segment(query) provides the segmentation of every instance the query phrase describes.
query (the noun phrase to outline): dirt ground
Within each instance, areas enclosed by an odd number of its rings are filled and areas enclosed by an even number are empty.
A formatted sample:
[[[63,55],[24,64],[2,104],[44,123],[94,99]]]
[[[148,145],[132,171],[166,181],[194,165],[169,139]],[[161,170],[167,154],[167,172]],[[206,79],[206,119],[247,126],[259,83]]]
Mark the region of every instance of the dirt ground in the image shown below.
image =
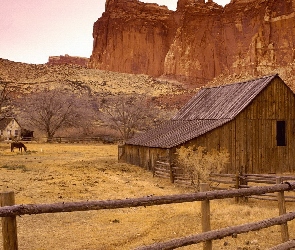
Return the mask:
[[[118,199],[186,193],[194,190],[173,185],[167,180],[153,177],[151,173],[141,168],[134,166],[117,162],[117,145],[85,144],[49,144],[27,143],[28,150],[26,153],[10,152],[10,144],[2,142],[0,146],[0,190],[4,191],[11,190],[15,191],[16,204],[32,204],[74,201]],[[200,215],[200,202],[180,204],[108,210],[21,216],[17,218],[19,250],[26,250],[87,250],[117,250],[132,249],[136,247],[194,234],[201,232]],[[273,202],[251,200],[247,203],[235,204],[233,199],[219,201],[211,201],[211,228],[216,229],[241,224],[278,216],[277,204]],[[276,226],[271,228],[240,235],[235,238],[229,237],[213,242],[213,249],[266,249],[280,243],[280,227]],[[288,222],[290,238],[295,238],[295,221]],[[180,249],[202,249],[202,243],[194,246],[188,246]],[[295,203],[287,203],[287,211],[295,211]],[[2,237],[0,237],[0,246],[2,246]]]

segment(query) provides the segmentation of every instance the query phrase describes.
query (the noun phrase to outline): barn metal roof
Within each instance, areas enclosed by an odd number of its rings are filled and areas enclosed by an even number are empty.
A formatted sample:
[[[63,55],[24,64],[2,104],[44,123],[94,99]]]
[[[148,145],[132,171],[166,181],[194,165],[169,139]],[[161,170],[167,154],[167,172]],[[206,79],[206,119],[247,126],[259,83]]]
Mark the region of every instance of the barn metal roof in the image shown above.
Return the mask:
[[[175,120],[184,120],[207,119],[232,119],[238,114],[261,92],[276,75],[272,75],[261,78],[245,82],[241,82],[217,87],[208,88],[204,88],[199,91],[172,119]]]
[[[207,88],[203,88],[193,97],[179,111],[171,120],[162,124],[157,127],[135,137],[127,141],[126,144],[160,148],[170,148],[181,144],[208,132],[228,122],[236,117],[244,108],[248,106],[259,93],[278,75],[276,74],[248,81],[235,83],[217,87]]]
[[[193,120],[189,121],[181,120],[172,120],[162,124],[155,128],[151,130],[137,136],[127,142],[126,144],[145,146],[150,147],[165,148],[169,148],[173,147],[197,137],[211,130],[224,124],[230,120],[228,119],[217,119],[215,120]]]

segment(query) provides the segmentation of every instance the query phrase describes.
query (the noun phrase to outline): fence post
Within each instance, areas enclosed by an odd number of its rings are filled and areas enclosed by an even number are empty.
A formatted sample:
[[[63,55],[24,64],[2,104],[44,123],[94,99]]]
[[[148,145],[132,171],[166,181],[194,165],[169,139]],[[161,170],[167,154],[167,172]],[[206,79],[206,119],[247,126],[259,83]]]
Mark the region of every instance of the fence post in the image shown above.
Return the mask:
[[[205,201],[201,201],[201,214],[202,232],[204,232],[211,231],[210,216],[210,201],[208,200],[203,200]],[[203,250],[212,250],[212,242],[213,241],[209,240],[203,243]],[[205,183],[201,183],[200,186],[200,191],[203,192],[209,191],[209,184]]]
[[[3,246],[3,250],[17,250],[18,248],[17,231],[16,216],[13,216],[9,217],[3,217],[2,220],[2,226]],[[0,206],[8,206],[15,205],[15,199],[14,192],[12,191],[7,191],[9,192],[4,192],[0,193]]]
[[[240,185],[240,174],[241,173],[237,172],[235,178],[235,188],[238,189],[239,189]],[[235,197],[235,203],[239,203],[239,197]]]
[[[244,188],[246,186],[248,186],[247,176],[242,172],[240,173],[239,184],[241,188]],[[240,200],[244,201],[242,202],[246,202],[248,201],[248,197],[243,196],[239,198],[241,199]]]
[[[286,214],[286,209],[285,202],[284,191],[280,191],[282,192],[278,192],[277,195],[278,202],[279,214],[280,215]],[[281,224],[281,232],[282,242],[285,242],[289,240],[288,226],[286,221],[286,223]],[[280,184],[282,183],[282,179],[281,177],[277,177],[276,180],[276,184]]]

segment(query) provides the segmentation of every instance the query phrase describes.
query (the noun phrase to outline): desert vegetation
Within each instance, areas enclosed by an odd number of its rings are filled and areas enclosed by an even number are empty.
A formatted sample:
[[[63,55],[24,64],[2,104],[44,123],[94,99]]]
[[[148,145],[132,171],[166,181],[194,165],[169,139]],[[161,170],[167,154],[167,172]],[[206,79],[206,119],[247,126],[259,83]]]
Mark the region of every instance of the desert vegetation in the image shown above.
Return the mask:
[[[48,140],[52,140],[53,136],[62,129],[71,128],[84,128],[86,131],[91,121],[90,116],[92,115],[90,105],[87,101],[87,97],[80,97],[74,94],[69,93],[59,89],[53,89],[27,95],[16,101],[15,109],[18,109],[18,116],[22,123],[34,130],[38,130],[44,133]]]
[[[0,146],[0,187],[1,191],[14,190],[17,204],[51,203],[73,201],[120,199],[196,192],[193,188],[186,188],[172,184],[167,179],[154,178],[151,173],[139,167],[117,162],[117,145],[53,143],[27,143],[28,150],[26,153],[10,152],[10,144],[2,142]],[[200,214],[200,202],[171,205],[164,205],[152,207],[140,207],[136,208],[108,210],[23,216],[17,218],[19,249],[27,250],[66,249],[115,249],[131,249],[143,245],[189,235],[201,232]],[[278,215],[277,203],[268,201],[259,201],[250,199],[248,203],[235,204],[233,199],[211,201],[211,213],[212,229],[216,229],[264,219]],[[280,230],[278,226],[259,231],[218,240],[213,242],[213,249],[267,249],[280,242]],[[295,222],[289,222],[290,238],[294,238]],[[202,249],[202,244],[195,246],[189,246],[181,249]],[[287,203],[287,211],[294,211],[294,203]]]
[[[225,164],[229,163],[229,152],[225,149],[221,149],[219,152],[215,149],[209,151],[204,147],[191,146],[187,147],[182,146],[176,150],[177,160],[176,164],[183,168],[184,172],[190,179],[193,186],[198,190],[201,182],[208,183],[210,173],[219,173],[224,170]]]
[[[136,132],[140,131],[144,131],[168,119],[172,116],[171,112],[165,111],[153,104],[151,100],[144,95],[134,95],[123,95],[116,97],[106,99],[102,99],[99,104],[99,110],[100,120],[109,125],[109,127],[119,132],[121,139],[125,141],[133,137]]]
[[[92,137],[113,136],[113,140],[126,140],[132,137],[137,132],[146,130],[171,117],[172,112],[162,110],[161,108],[152,103],[151,99],[145,95],[122,95],[111,97],[102,98],[80,93],[80,95],[71,93],[62,89],[53,89],[24,95],[20,98],[14,101],[14,106],[13,110],[18,118],[19,122],[31,130],[36,132],[34,137],[46,137],[48,141],[52,141],[54,136]],[[103,133],[102,128],[106,128]]]

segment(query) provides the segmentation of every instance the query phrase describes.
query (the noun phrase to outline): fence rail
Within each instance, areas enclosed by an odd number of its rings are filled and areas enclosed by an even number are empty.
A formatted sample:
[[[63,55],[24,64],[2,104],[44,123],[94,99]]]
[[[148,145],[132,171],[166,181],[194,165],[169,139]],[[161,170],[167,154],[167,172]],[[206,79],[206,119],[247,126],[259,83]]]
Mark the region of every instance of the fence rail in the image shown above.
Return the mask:
[[[270,250],[289,250],[293,247],[295,247],[295,240],[292,240],[285,242],[269,249]]]
[[[295,176],[287,176],[289,175],[282,176],[278,176],[274,174],[241,174],[243,173],[235,174],[223,174],[211,173],[209,180],[211,188],[215,190],[222,190],[246,188],[252,187],[254,183],[256,185],[265,184],[267,185],[272,184],[276,184],[276,179],[281,177],[281,181],[295,181]],[[186,174],[182,168],[176,167],[172,165],[164,160],[160,161],[157,161],[154,170],[154,176],[162,178],[170,178],[171,182],[183,186],[190,186],[193,184],[193,180]],[[277,196],[269,194],[271,195],[254,195],[246,197],[247,198],[275,201],[277,200]],[[286,196],[286,201],[291,202],[295,201],[295,193],[292,195]]]
[[[83,137],[67,136],[69,137],[61,136],[57,136],[52,138],[44,137],[22,137],[21,136],[20,141],[28,142],[33,141],[37,142],[39,141],[43,141],[55,143],[86,143],[90,142],[99,143],[112,144],[120,140],[110,136],[87,137]],[[13,140],[8,140],[11,141]]]
[[[160,196],[146,197],[120,200],[107,200],[80,202],[67,202],[48,204],[28,204],[9,206],[0,207],[0,217],[16,216],[29,214],[30,215],[34,214],[66,212],[111,209],[145,206],[150,206],[167,204],[180,203],[199,201],[221,199],[239,197],[256,194],[273,193],[283,191],[287,191],[295,189],[295,182],[290,184],[280,184],[271,186],[253,187],[246,189],[240,189],[211,191],[194,193],[183,194],[179,195]]]
[[[281,225],[282,235],[283,241],[288,241],[288,230],[286,222],[295,219],[295,211],[291,213],[286,214],[284,198],[284,191],[295,190],[295,182],[290,183],[285,183],[269,186],[253,187],[241,189],[210,191],[177,195],[146,197],[132,199],[118,200],[107,200],[80,202],[71,202],[47,204],[39,204],[13,205],[14,201],[14,192],[0,193],[1,202],[0,213],[0,217],[2,217],[2,225],[6,225],[2,229],[4,246],[4,250],[18,249],[15,245],[9,245],[12,243],[17,244],[16,216],[49,213],[54,213],[80,211],[125,208],[144,206],[149,206],[178,203],[201,201],[207,203],[211,200],[238,197],[257,194],[273,193],[278,192],[280,216],[275,218],[228,228],[204,232],[201,234],[179,239],[175,239],[168,242],[154,244],[150,246],[146,246],[138,249],[173,249],[182,246],[194,244],[201,242],[209,242],[214,239],[218,239],[235,234],[238,234],[276,225]],[[208,203],[202,210],[202,214],[210,214],[210,207]],[[210,228],[210,218],[209,222],[204,220],[207,225],[202,225],[202,228]]]
[[[147,246],[136,248],[136,250],[157,250],[159,249],[164,250],[168,250],[199,243],[206,241],[220,239],[237,234],[246,233],[252,231],[256,231],[265,228],[273,226],[282,224],[295,219],[295,211],[281,216],[260,221],[254,223],[250,223],[237,226],[230,227],[206,232],[199,234],[181,238],[175,239],[161,243],[158,243]]]
[[[278,176],[274,174],[236,174],[238,175],[230,174],[218,174],[214,173],[210,175],[209,180],[213,189],[221,190],[225,189],[234,188],[248,188],[254,185],[258,185],[265,184],[267,185],[276,184],[278,178],[280,178],[281,182],[295,181],[295,176],[288,176],[286,175],[282,176]],[[263,200],[276,201],[277,199],[276,195],[270,194],[264,194],[260,195],[256,195],[248,196],[246,198],[260,199]],[[286,201],[291,202],[295,202],[295,194],[293,191],[293,195],[291,192],[289,196],[285,196]]]

